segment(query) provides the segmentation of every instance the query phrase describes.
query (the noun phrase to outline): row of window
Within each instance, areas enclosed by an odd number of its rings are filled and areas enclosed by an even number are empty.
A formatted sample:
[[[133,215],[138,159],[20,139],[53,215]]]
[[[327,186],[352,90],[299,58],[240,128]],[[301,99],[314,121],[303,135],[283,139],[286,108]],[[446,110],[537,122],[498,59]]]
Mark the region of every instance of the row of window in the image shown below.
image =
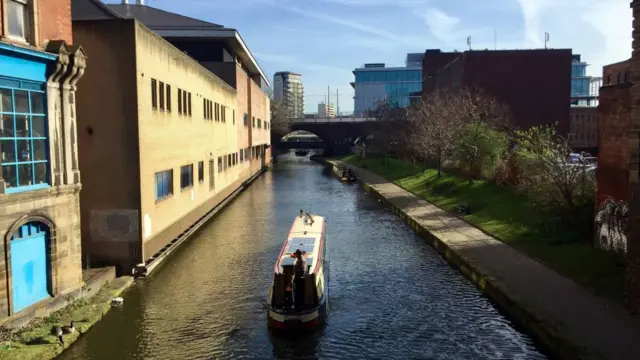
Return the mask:
[[[384,71],[355,71],[355,82],[358,83],[385,82],[403,82],[422,81],[422,70],[388,70]]]
[[[264,153],[265,145],[249,147],[242,149],[238,152],[218,157],[218,171],[219,173],[250,159],[250,151],[252,158],[256,158]],[[174,191],[173,168],[155,173],[156,201],[162,200],[173,195]],[[180,189],[184,190],[194,185],[194,164],[189,164],[180,167]],[[209,159],[209,190],[213,190],[215,186],[214,169],[214,161]],[[199,184],[204,182],[204,161],[197,162],[197,176]]]
[[[155,110],[170,112],[172,111],[172,92],[171,86],[155,79],[151,79],[151,85],[152,107]],[[192,96],[191,92],[178,88],[177,94],[178,106],[178,114],[192,116]]]
[[[155,79],[151,79],[152,108],[164,111],[171,112],[171,86]],[[213,120],[225,123],[227,118],[226,116],[228,108],[224,105],[217,103],[203,97],[203,115],[205,120]],[[191,92],[178,88],[178,113],[185,115],[192,116],[192,107]],[[253,118],[253,127],[262,128],[263,124],[265,129],[269,129],[269,123],[260,119]],[[246,113],[244,115],[244,125],[248,127],[248,117]],[[235,110],[232,108],[232,119],[234,125],[235,123]]]

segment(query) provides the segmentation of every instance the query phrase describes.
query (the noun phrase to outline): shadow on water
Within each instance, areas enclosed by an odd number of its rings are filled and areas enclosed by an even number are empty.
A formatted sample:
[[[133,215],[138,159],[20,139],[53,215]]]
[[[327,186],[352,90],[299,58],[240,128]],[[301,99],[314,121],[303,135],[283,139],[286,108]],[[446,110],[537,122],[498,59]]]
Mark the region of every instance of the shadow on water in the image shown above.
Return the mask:
[[[358,186],[348,186],[336,179],[321,166],[308,160],[284,155],[273,169],[262,176],[173,255],[157,273],[138,283],[125,294],[123,307],[111,311],[89,332],[62,354],[61,360],[270,359],[448,359],[499,359],[540,360],[545,359],[528,336],[518,331],[475,286],[457,271],[444,264],[439,255],[407,226]],[[328,250],[331,258],[330,307],[326,325],[321,331],[294,337],[268,331],[266,300],[273,273],[273,264],[291,224],[300,209],[321,214],[327,218]]]
[[[272,352],[274,357],[278,359],[289,359],[293,358],[298,359],[318,359],[318,356],[314,354],[324,334],[325,326],[316,330],[297,333],[285,333],[275,330],[269,330],[269,339],[272,346]],[[308,351],[311,349],[315,349],[312,351]]]

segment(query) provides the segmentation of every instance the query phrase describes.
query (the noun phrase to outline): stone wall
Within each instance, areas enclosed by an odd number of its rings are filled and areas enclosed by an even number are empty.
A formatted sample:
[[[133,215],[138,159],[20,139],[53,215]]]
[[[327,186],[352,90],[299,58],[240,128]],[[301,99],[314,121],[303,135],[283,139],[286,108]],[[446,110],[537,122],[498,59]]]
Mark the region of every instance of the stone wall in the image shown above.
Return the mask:
[[[17,314],[13,313],[11,304],[8,300],[11,296],[11,283],[10,264],[6,263],[6,259],[10,259],[10,249],[9,242],[13,233],[21,226],[31,221],[39,221],[48,225],[50,232],[48,243],[50,262],[50,295],[57,297],[71,293],[83,287],[82,276],[79,206],[79,197],[80,185],[68,185],[55,188],[46,189],[29,192],[0,196],[0,227],[3,244],[0,248],[0,279],[7,277],[8,281],[0,281],[0,324],[9,319],[9,314],[13,317],[30,316],[33,312],[46,307],[47,300],[37,305],[36,309],[28,308]]]

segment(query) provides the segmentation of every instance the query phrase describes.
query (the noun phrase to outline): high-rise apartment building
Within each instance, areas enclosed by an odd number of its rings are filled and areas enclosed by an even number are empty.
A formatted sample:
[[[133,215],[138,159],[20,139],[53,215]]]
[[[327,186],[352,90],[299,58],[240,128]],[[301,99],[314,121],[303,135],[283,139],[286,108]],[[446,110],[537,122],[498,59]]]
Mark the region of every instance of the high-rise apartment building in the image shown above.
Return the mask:
[[[354,69],[355,82],[350,83],[355,90],[354,101],[354,116],[361,116],[375,107],[378,102],[386,100],[392,102],[401,107],[407,107],[409,104],[409,98],[412,93],[420,92],[422,87],[422,59],[425,55],[421,53],[411,53],[406,56],[405,67],[385,67],[385,63],[376,63],[366,64],[361,68]]]
[[[290,116],[294,118],[304,118],[304,87],[301,78],[301,74],[290,72],[277,72],[274,76],[274,100],[283,102],[284,106],[289,109]]]
[[[336,115],[334,105],[331,103],[326,103],[322,102],[318,104],[318,117],[335,117]]]

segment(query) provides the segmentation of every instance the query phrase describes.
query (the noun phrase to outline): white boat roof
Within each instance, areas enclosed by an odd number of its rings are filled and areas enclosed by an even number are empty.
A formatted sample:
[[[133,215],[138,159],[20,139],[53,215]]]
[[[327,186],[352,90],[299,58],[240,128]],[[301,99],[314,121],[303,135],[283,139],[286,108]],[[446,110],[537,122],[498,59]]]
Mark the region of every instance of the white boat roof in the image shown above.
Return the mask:
[[[310,266],[310,272],[314,271],[318,259],[318,255],[321,250],[320,246],[325,224],[325,218],[321,216],[313,214],[309,214],[313,222],[308,221],[308,216],[297,216],[294,221],[289,233],[277,266],[280,273],[283,265],[294,265],[295,260],[291,255],[298,249],[306,253],[305,255],[308,267]]]

